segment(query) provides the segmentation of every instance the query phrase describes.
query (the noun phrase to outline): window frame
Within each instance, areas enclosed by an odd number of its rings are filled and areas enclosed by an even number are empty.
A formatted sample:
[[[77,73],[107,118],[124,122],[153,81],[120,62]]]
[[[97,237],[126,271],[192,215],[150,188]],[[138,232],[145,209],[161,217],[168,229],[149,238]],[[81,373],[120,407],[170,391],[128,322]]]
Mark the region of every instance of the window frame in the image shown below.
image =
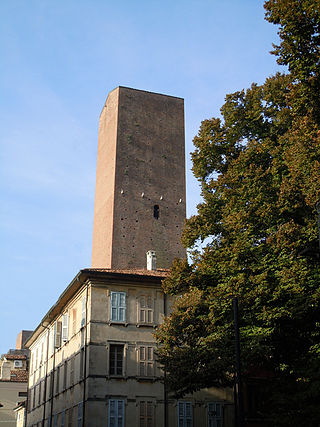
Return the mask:
[[[222,427],[223,425],[223,403],[220,401],[213,401],[207,403],[207,413],[208,427]],[[220,415],[217,415],[217,405],[219,405],[220,409]],[[221,421],[221,422],[220,426],[218,426],[217,421]],[[209,413],[212,412],[212,414]]]
[[[141,427],[147,427],[151,426],[154,427],[155,423],[154,408],[154,402],[151,400],[143,400],[139,402],[138,421],[138,426]],[[148,411],[148,407],[151,407],[150,416],[148,412]],[[142,408],[144,408],[144,414],[142,414]],[[150,423],[151,420],[151,425]]]
[[[64,343],[68,341],[69,327],[69,313],[67,312],[62,315],[62,331],[61,336],[63,344]]]
[[[140,325],[153,325],[154,323],[154,301],[152,295],[145,294],[147,295],[141,295],[138,297],[137,312],[137,323]]]
[[[193,426],[193,409],[192,402],[188,401],[178,401],[177,406],[177,423],[178,427],[188,427],[187,421],[191,421],[190,426]],[[190,416],[187,415],[187,405],[190,405]],[[182,417],[180,414],[180,408],[182,408]],[[182,421],[182,424],[179,422]]]
[[[124,291],[111,291],[110,294],[110,321],[113,322],[122,323],[126,323],[127,313],[127,299],[126,292]],[[124,304],[121,304],[121,297],[125,298],[124,299]],[[121,310],[123,310],[123,319],[121,319]],[[114,299],[113,297],[115,297],[115,301]]]
[[[153,378],[155,375],[154,368],[155,370],[154,357],[154,347],[148,344],[143,344],[138,346],[138,365],[137,363],[138,368],[138,376],[144,378]]]
[[[121,343],[110,343],[109,346],[109,364],[108,368],[109,376],[116,377],[123,377],[125,372],[124,366],[125,358],[125,345]],[[117,369],[118,355],[116,348],[121,348],[122,350],[122,356],[121,373],[117,373]],[[113,348],[115,351],[114,356],[115,354],[114,362],[112,359],[112,354]],[[114,372],[110,372],[113,371],[114,369]]]
[[[82,427],[82,423],[83,407],[83,402],[79,402],[81,403],[78,403],[77,407],[78,411],[77,418],[77,425],[78,427]]]
[[[111,427],[111,403],[114,402],[115,406],[115,412],[114,421],[115,421],[113,425],[119,427],[119,420],[120,422],[121,420],[121,425],[120,427],[124,427],[125,415],[125,403],[124,399],[109,399],[108,402],[108,427]],[[120,415],[120,421],[119,419],[119,405],[120,401],[122,405],[122,414]]]

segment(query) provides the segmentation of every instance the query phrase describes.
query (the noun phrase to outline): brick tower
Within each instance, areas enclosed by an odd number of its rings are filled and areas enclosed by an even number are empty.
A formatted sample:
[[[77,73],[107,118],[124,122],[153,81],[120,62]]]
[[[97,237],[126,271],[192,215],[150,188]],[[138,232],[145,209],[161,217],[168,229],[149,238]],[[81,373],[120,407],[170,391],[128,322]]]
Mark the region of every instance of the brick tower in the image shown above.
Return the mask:
[[[123,87],[119,87],[110,92],[100,117],[94,215],[92,268],[133,269],[146,268],[146,252],[151,250],[156,252],[158,268],[168,268],[175,257],[183,257],[186,253],[180,242],[181,233],[185,217],[185,168],[184,135],[184,100],[180,98]]]

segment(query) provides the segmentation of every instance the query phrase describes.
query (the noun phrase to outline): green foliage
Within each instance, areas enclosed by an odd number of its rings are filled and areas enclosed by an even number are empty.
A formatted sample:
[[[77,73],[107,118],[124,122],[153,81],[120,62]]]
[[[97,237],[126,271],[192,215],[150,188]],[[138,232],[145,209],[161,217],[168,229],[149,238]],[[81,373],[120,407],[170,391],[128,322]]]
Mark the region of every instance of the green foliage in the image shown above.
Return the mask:
[[[311,92],[319,78],[319,2],[298,0],[270,0],[265,3],[267,20],[280,25],[281,45],[274,47],[280,63],[289,65],[290,74],[276,74],[260,86],[254,84],[247,90],[227,95],[225,103],[221,109],[222,119],[213,118],[202,122],[198,135],[194,139],[195,150],[192,154],[194,174],[201,184],[203,201],[198,207],[198,213],[187,221],[183,235],[183,243],[192,250],[192,264],[185,260],[176,260],[164,285],[166,293],[177,296],[172,313],[157,332],[159,346],[159,359],[165,366],[168,385],[178,396],[205,387],[232,385],[234,368],[234,345],[232,311],[232,296],[238,296],[240,303],[242,365],[246,377],[255,369],[272,373],[268,386],[267,411],[271,426],[292,425],[316,426],[320,424],[320,411],[316,403],[320,398],[320,261],[319,256],[316,203],[320,198],[320,124],[316,112],[320,110],[319,93]],[[199,242],[210,240],[201,251],[197,249]]]

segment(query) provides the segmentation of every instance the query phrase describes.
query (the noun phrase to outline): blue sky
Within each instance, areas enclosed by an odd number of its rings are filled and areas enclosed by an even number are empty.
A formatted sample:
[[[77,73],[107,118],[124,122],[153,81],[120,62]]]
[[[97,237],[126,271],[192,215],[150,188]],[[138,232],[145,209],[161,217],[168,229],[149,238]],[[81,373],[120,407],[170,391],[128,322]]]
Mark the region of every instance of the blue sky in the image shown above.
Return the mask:
[[[0,213],[1,253],[0,354],[15,346],[16,336],[21,329],[33,329],[79,270],[90,266],[98,125],[98,117],[109,91],[120,85],[182,97],[185,101],[186,139],[186,153],[192,152],[192,140],[198,130],[201,120],[218,115],[226,94],[250,86],[252,82],[262,83],[266,77],[279,70],[274,57],[268,53],[277,39],[277,28],[264,21],[263,1],[257,0],[164,0],[160,1],[150,0],[63,0],[2,0],[0,4],[0,154],[1,158],[0,177],[1,204]],[[188,216],[196,212],[196,205],[200,200],[199,188],[190,171],[191,166],[188,154],[187,163],[187,194]]]

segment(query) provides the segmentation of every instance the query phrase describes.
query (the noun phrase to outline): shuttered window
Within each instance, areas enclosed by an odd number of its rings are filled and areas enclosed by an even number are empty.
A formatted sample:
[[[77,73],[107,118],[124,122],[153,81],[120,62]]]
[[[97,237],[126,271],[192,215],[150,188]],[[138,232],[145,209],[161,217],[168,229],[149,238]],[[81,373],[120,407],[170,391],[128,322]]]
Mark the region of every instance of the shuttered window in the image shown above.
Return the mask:
[[[139,351],[139,376],[154,376],[154,366],[153,351],[153,347],[147,346],[140,346]]]
[[[153,427],[154,425],[154,418],[153,413],[154,415],[153,402],[151,401],[141,401],[139,407],[140,405],[139,412],[139,427]]]
[[[178,402],[178,427],[192,427],[192,403],[190,402]]]
[[[124,401],[122,400],[115,399],[111,399],[109,400],[108,411],[108,427],[124,427]]]
[[[111,320],[113,321],[117,321],[122,322],[126,321],[126,293],[124,292],[111,292]]]
[[[152,297],[150,296],[141,296],[139,299],[139,320],[138,318],[139,323],[153,323],[153,304]]]
[[[222,404],[219,402],[210,402],[208,405],[208,427],[222,427],[223,425],[223,417]]]

